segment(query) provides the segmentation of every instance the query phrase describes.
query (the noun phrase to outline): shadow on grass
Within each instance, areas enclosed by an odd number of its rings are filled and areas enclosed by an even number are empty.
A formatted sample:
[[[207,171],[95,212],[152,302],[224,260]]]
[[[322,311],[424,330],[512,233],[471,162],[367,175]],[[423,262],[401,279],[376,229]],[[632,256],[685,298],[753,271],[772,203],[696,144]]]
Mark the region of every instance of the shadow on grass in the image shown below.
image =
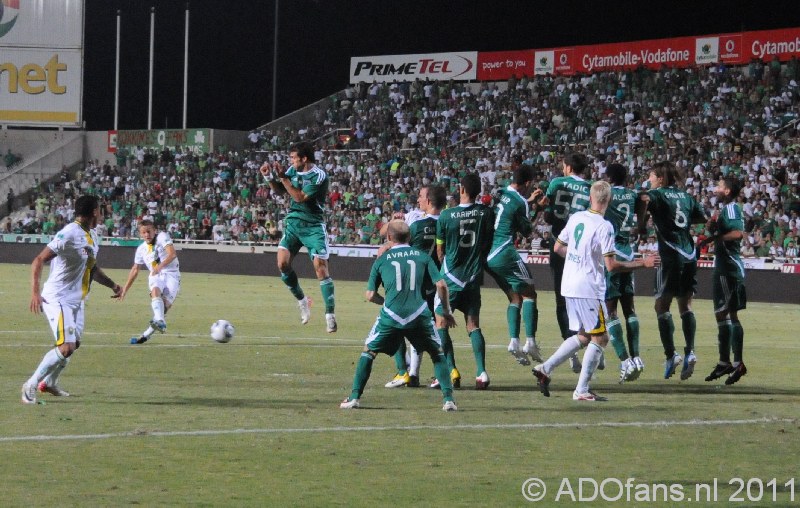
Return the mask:
[[[787,396],[800,396],[800,389],[789,389],[769,386],[738,384],[731,386],[710,383],[706,384],[699,384],[669,381],[662,382],[651,382],[645,383],[637,382],[627,383],[622,385],[606,383],[592,383],[592,388],[597,387],[597,391],[602,394],[613,393],[677,395],[684,394],[699,395],[703,394],[724,395]],[[533,379],[530,385],[491,385],[488,391],[505,392],[540,392]],[[550,385],[550,391],[574,390],[574,385],[562,379]],[[474,388],[467,388],[467,390],[474,390]]]
[[[114,404],[153,406],[176,406],[199,407],[224,408],[268,408],[272,409],[283,408],[290,408],[295,409],[299,407],[314,405],[311,401],[303,400],[287,400],[259,399],[226,398],[222,397],[206,398],[177,398],[155,400],[125,401],[121,400],[108,402]]]

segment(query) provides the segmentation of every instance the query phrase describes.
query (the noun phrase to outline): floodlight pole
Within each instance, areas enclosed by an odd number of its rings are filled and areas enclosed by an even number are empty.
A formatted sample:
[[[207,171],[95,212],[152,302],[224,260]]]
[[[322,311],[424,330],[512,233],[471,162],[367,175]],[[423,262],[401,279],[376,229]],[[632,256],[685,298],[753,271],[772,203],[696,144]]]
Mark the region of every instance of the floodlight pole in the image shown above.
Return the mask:
[[[185,20],[185,35],[184,66],[183,98],[183,116],[182,129],[187,129],[187,115],[188,93],[188,68],[189,46],[189,2],[186,3]]]
[[[119,86],[120,64],[120,54],[121,32],[121,10],[117,10],[117,18],[116,49],[115,76],[115,87],[114,110],[114,131],[118,130],[119,100]]]
[[[152,130],[152,119],[153,97],[153,74],[154,52],[154,35],[155,13],[155,7],[151,7],[150,45],[149,77],[148,111],[148,116],[147,129]]]
[[[278,20],[279,4],[279,0],[275,0],[274,23],[274,42],[273,65],[272,88],[272,120],[274,121],[276,117],[276,107],[277,85],[277,71],[278,49],[278,31],[279,25]]]

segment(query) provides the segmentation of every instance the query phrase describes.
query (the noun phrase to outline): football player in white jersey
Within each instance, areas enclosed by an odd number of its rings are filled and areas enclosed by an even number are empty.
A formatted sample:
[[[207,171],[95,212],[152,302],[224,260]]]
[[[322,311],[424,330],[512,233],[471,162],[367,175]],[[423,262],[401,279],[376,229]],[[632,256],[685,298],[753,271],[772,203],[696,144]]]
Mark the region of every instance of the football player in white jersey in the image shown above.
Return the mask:
[[[611,188],[608,182],[598,180],[590,188],[590,209],[572,215],[558,237],[554,250],[565,259],[561,293],[566,299],[570,329],[579,332],[564,340],[556,352],[542,364],[535,367],[533,372],[542,393],[549,398],[550,377],[554,368],[562,363],[583,347],[587,348],[577,386],[572,400],[583,401],[596,401],[607,400],[589,390],[589,382],[599,363],[609,339],[606,327],[607,310],[605,304],[606,281],[604,268],[611,272],[625,272],[644,267],[651,268],[661,262],[657,255],[626,262],[618,261],[615,256],[614,230],[612,224],[604,219],[604,214],[611,200]]]
[[[96,263],[99,246],[99,240],[93,229],[97,224],[100,216],[99,202],[96,196],[80,196],[75,203],[75,221],[62,228],[32,262],[30,311],[37,314],[43,311],[50,325],[55,341],[55,347],[46,353],[34,373],[23,385],[21,399],[24,404],[36,404],[37,390],[57,396],[70,396],[58,384],[59,377],[75,350],[79,347],[84,325],[84,303],[89,291],[91,282],[95,281],[113,290],[112,298],[120,298],[123,289],[111,280]],[[40,277],[45,263],[51,263],[48,279],[40,291]]]
[[[120,296],[120,302],[124,299],[135,280],[142,266],[147,267],[149,271],[148,284],[151,300],[153,315],[148,327],[140,337],[134,337],[130,339],[130,344],[144,344],[156,330],[163,334],[167,329],[165,315],[173,304],[180,290],[180,276],[179,263],[176,251],[171,238],[167,232],[158,232],[151,220],[142,220],[139,224],[139,234],[143,242],[138,247],[135,254],[134,262]]]

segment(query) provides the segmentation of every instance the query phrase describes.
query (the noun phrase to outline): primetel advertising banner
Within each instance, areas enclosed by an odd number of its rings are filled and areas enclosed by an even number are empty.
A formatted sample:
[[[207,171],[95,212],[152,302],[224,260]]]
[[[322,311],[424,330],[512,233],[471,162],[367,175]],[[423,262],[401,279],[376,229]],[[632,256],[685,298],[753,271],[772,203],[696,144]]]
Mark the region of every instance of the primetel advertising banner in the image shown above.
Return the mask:
[[[446,80],[469,81],[476,79],[478,52],[458,52],[456,53],[445,53],[357,57],[351,58],[350,73],[350,83],[394,82],[412,81],[416,79],[437,81]]]
[[[17,125],[66,126],[81,126],[84,0],[0,0],[0,123]]]

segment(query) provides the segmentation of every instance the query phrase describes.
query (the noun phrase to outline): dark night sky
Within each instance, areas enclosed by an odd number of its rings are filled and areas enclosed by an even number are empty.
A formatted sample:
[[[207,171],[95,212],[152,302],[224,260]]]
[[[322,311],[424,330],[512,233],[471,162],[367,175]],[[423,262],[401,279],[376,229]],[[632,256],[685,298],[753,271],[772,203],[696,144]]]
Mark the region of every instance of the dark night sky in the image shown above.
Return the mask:
[[[279,16],[277,111],[278,117],[343,88],[347,84],[351,56],[474,50],[487,51],[540,48],[800,26],[800,7],[797,1],[700,0],[688,2],[555,0],[547,2],[538,1],[344,0],[281,0]],[[146,129],[149,52],[150,6],[156,6],[153,128],[179,128],[182,120],[184,18],[185,0],[86,0],[84,87],[84,118],[90,131],[113,128],[116,9],[122,10],[121,76],[119,128],[124,129]],[[188,126],[248,130],[271,119],[274,9],[274,0],[191,0]]]

